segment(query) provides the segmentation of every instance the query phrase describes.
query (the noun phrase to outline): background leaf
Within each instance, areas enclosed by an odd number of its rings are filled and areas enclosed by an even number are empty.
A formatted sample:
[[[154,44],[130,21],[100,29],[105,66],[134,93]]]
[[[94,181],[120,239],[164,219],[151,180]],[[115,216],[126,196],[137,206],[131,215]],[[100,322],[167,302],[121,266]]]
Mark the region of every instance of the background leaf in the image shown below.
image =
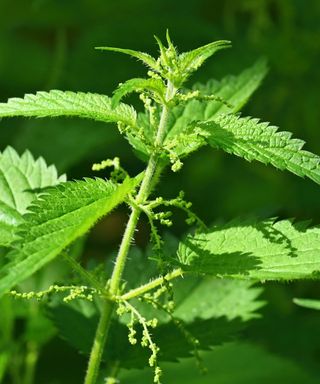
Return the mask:
[[[306,372],[303,368],[287,359],[271,354],[259,347],[246,343],[239,343],[235,344],[230,344],[219,347],[210,352],[203,353],[204,363],[208,370],[208,374],[202,375],[197,370],[194,359],[184,359],[177,365],[168,363],[161,365],[164,372],[163,381],[168,384],[195,384],[199,383],[204,384],[235,384],[257,384],[255,383],[267,384],[271,381],[294,384],[298,384],[302,382],[310,384],[317,384],[317,379]],[[129,384],[141,382],[146,383],[152,382],[152,373],[150,368],[143,371],[120,371],[119,379]]]
[[[308,223],[304,222],[298,223],[293,223],[287,220],[277,221],[267,220],[262,222],[254,221],[241,222],[234,221],[222,226],[215,226],[207,233],[188,236],[180,245],[178,252],[178,257],[182,267],[191,272],[202,273],[218,276],[223,276],[264,281],[269,280],[286,280],[311,278],[319,278],[320,264],[319,254],[320,244],[320,227],[307,228]]]
[[[24,152],[20,157],[12,147],[7,147],[0,155],[0,188],[1,192],[0,203],[0,245],[5,246],[9,246],[16,237],[16,227],[23,222],[22,215],[26,212],[32,201],[36,198],[39,191],[43,188],[55,185],[66,180],[65,174],[59,177],[54,166],[48,166],[42,157],[35,160],[29,151]]]

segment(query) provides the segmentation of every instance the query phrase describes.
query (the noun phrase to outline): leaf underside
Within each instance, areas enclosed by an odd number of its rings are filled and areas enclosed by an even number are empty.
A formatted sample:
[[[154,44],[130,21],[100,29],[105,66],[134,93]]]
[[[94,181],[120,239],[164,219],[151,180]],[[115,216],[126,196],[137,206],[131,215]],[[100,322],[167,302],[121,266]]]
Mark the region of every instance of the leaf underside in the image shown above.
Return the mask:
[[[182,267],[191,272],[208,274],[223,277],[227,277],[265,281],[266,280],[287,280],[313,278],[319,278],[320,268],[320,227],[307,228],[308,222],[294,223],[288,220],[277,221],[271,220],[259,221],[234,221],[223,226],[215,226],[207,233],[189,236],[179,245],[178,258]]]

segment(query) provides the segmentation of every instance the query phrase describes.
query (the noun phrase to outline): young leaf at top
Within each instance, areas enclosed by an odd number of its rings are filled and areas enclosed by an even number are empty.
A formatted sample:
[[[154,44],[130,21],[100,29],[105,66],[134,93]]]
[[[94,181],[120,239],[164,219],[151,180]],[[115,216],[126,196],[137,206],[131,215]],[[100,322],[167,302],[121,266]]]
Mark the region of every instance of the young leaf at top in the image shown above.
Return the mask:
[[[170,38],[168,29],[166,35],[168,45],[167,49],[156,35],[155,38],[158,44],[160,51],[160,55],[159,59],[160,67],[158,71],[162,77],[169,80],[176,88],[180,88],[184,82],[188,79],[192,72],[196,71],[206,60],[219,50],[227,48],[231,46],[230,42],[223,40],[210,43],[191,51],[180,54],[179,55]]]
[[[26,117],[48,117],[71,116],[96,120],[106,122],[121,122],[126,125],[134,126],[136,119],[136,112],[131,106],[124,104],[119,104],[116,108],[112,108],[110,98],[104,95],[78,92],[78,93],[67,91],[52,90],[48,92],[38,92],[35,94],[28,94],[21,98],[10,98],[7,103],[0,103],[0,117],[13,117],[17,116]]]
[[[248,117],[242,118],[232,114],[220,114],[212,121],[195,123],[196,127],[205,130],[210,134],[207,140],[210,145],[215,148],[222,149],[227,152],[244,158],[249,161],[255,160],[266,164],[270,164],[282,170],[287,170],[301,177],[306,176],[320,185],[320,166],[319,168],[320,157],[312,153],[302,149],[304,144],[302,140],[291,138],[292,134],[289,132],[281,132],[277,131],[277,127],[271,126],[267,123],[261,122],[257,119],[253,119]]]
[[[307,228],[308,223],[304,222],[298,223],[293,223],[287,220],[277,221],[271,220],[259,221],[234,221],[223,226],[214,226],[210,232],[187,236],[185,240],[181,242],[178,252],[178,258],[182,268],[191,272],[208,274],[218,276],[257,280],[287,280],[311,278],[318,278],[320,270],[320,227]]]
[[[182,83],[190,76],[190,74],[200,68],[201,65],[210,57],[218,51],[222,49],[231,48],[231,41],[221,40],[210,43],[198,48],[188,52],[183,53],[179,55],[179,59],[178,66],[181,72],[182,76]]]
[[[127,81],[119,86],[114,92],[112,99],[112,106],[113,108],[119,105],[120,102],[123,97],[133,92],[150,92],[155,100],[160,103],[160,102],[164,102],[165,96],[166,88],[162,80],[153,78],[147,79],[139,78],[135,78]]]
[[[25,220],[19,228],[19,234],[21,239],[14,249],[8,255],[9,262],[0,270],[0,295],[35,272],[58,255],[70,244],[76,239],[84,234],[101,218],[122,202],[131,191],[137,186],[139,179],[126,179],[121,185],[116,185],[111,182],[100,179],[87,179],[80,181],[63,183],[48,190],[29,208],[29,213],[24,216]]]
[[[141,61],[146,65],[152,69],[156,71],[159,69],[157,62],[153,57],[146,53],[129,49],[125,49],[113,47],[97,47],[94,49],[105,51],[109,51],[121,53],[129,55]]]
[[[36,198],[38,190],[47,187],[56,185],[66,180],[65,174],[59,177],[54,166],[47,166],[43,158],[35,160],[29,151],[24,152],[20,157],[13,148],[7,147],[0,155],[0,188],[1,192],[0,203],[0,245],[7,246],[16,238],[16,227],[23,222],[22,214],[25,214],[32,201]]]

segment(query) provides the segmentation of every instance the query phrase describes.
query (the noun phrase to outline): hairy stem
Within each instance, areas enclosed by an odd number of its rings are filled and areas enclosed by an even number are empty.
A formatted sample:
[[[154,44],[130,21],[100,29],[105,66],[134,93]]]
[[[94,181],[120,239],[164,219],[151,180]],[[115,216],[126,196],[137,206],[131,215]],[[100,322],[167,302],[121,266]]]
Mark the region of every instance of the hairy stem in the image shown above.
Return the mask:
[[[117,296],[120,287],[123,271],[126,263],[128,252],[130,248],[132,239],[137,226],[141,211],[138,206],[147,200],[152,190],[154,176],[157,172],[159,156],[159,148],[162,144],[165,136],[167,121],[169,113],[168,105],[164,105],[162,111],[158,129],[155,141],[155,149],[149,159],[139,191],[136,198],[135,205],[132,209],[120,246],[110,281],[106,287],[109,292],[111,297]],[[107,299],[104,304],[99,322],[90,356],[87,372],[84,384],[95,384],[97,380],[98,374],[103,352],[106,342],[116,302],[114,299]],[[166,97],[167,102],[173,97],[176,91],[171,82],[168,82]]]

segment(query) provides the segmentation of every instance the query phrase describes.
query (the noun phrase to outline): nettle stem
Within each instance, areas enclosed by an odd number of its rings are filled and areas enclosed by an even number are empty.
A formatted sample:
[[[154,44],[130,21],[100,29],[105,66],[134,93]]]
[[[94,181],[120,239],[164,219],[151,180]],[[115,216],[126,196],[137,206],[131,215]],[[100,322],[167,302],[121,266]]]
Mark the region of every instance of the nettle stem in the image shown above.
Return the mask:
[[[161,148],[165,136],[167,121],[169,113],[168,105],[163,105],[161,116],[155,142],[155,150],[150,156],[140,188],[136,198],[135,205],[132,209],[121,243],[111,278],[106,287],[109,292],[111,297],[116,297],[118,294],[122,278],[123,271],[126,264],[127,257],[138,222],[141,212],[139,205],[145,203],[151,193],[153,185],[153,178],[157,170],[159,159],[159,148]],[[101,314],[89,360],[87,372],[84,384],[95,384],[97,380],[101,361],[104,349],[109,331],[116,302],[115,299],[106,299]],[[170,101],[177,91],[170,80],[167,85],[166,101]]]

